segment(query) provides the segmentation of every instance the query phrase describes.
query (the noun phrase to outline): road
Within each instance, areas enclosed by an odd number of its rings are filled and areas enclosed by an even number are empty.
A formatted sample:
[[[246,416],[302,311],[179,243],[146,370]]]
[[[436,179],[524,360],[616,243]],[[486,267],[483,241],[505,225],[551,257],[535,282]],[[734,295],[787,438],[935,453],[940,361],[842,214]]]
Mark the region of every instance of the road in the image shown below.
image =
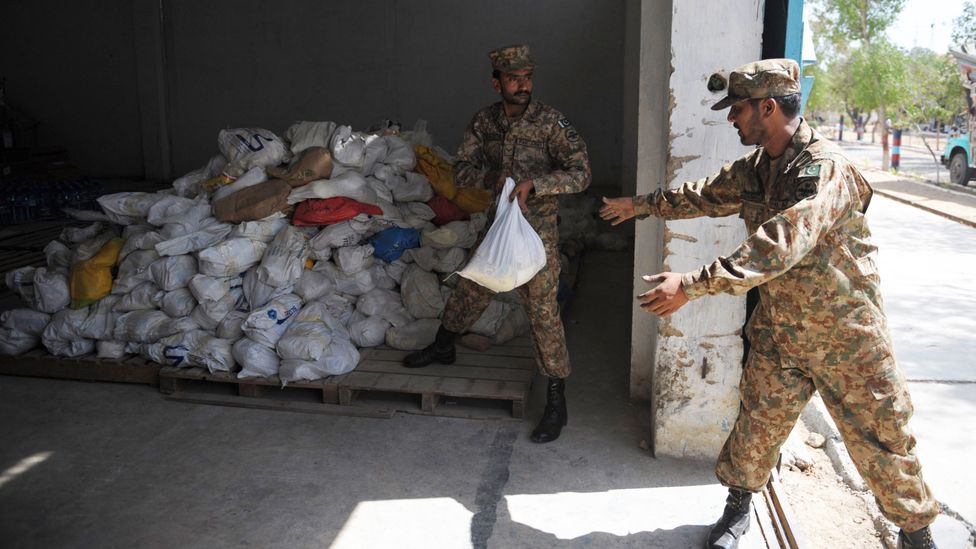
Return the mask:
[[[908,379],[915,409],[912,425],[918,440],[918,450],[926,479],[938,500],[948,507],[950,516],[976,525],[976,470],[968,465],[976,451],[973,423],[976,411],[976,287],[969,282],[969,274],[976,270],[976,229],[877,195],[868,213],[875,243],[880,247],[879,260],[885,304],[898,361]],[[948,537],[957,541],[959,528],[943,518],[936,523],[938,527],[956,530],[956,535]]]
[[[914,147],[902,147],[900,167],[898,172],[932,182],[948,184],[948,172],[947,168],[936,162],[926,149]],[[838,143],[852,160],[859,165],[876,169],[881,169],[882,149],[881,144],[873,144],[869,142],[843,141]],[[964,187],[953,185],[952,188],[958,190],[968,190]],[[941,139],[939,145],[945,146],[945,139]],[[970,182],[970,186],[976,186],[976,182]],[[937,155],[941,155],[941,150],[936,150]],[[935,148],[934,140],[931,144]]]

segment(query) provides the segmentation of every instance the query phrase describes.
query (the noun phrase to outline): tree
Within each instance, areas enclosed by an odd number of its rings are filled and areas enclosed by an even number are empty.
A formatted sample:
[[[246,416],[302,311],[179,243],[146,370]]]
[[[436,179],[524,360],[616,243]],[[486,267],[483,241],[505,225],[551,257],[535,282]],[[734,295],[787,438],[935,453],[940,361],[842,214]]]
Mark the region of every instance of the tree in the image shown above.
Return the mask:
[[[813,11],[816,19],[815,31],[819,28],[821,47],[846,59],[850,67],[850,75],[854,105],[858,110],[876,110],[878,120],[882,125],[882,143],[883,147],[882,168],[886,170],[890,167],[890,153],[888,145],[888,110],[905,99],[906,55],[885,39],[885,32],[895,20],[903,7],[905,0],[820,0]]]
[[[959,45],[976,42],[976,3],[968,0],[964,2],[964,7],[961,15],[953,20],[952,41],[957,45]]]

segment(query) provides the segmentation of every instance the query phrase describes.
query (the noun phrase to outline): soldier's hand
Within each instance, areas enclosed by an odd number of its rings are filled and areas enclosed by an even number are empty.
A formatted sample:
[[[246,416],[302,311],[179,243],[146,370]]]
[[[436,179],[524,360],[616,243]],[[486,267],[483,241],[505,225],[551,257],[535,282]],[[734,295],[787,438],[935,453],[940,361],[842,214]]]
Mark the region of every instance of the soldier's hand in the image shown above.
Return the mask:
[[[526,180],[517,184],[509,196],[509,202],[513,201],[517,196],[519,205],[523,212],[527,212],[526,200],[528,196],[534,188],[534,183],[530,180]]]
[[[641,309],[647,312],[663,317],[669,316],[686,304],[689,300],[682,287],[682,274],[673,272],[664,272],[651,276],[645,275],[641,278],[648,284],[657,284],[654,288],[637,296]]]
[[[604,205],[600,210],[599,214],[602,219],[611,222],[611,225],[615,226],[627,220],[632,218],[636,215],[633,198],[632,197],[610,198],[602,197]]]

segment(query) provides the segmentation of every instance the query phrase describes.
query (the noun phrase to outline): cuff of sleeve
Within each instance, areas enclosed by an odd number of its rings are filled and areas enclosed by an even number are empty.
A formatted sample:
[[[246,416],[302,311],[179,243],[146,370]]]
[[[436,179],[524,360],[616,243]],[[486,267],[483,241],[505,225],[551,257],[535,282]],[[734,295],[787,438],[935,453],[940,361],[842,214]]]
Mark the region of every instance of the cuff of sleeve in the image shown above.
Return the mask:
[[[554,178],[547,176],[543,176],[532,180],[535,194],[541,196],[555,194],[553,189],[554,183]]]
[[[634,197],[633,202],[635,214],[638,219],[644,219],[653,214],[653,208],[650,202],[652,195],[640,195]]]
[[[694,300],[707,294],[707,283],[704,278],[700,280],[698,279],[699,273],[695,271],[686,273],[682,275],[682,288],[689,300]]]

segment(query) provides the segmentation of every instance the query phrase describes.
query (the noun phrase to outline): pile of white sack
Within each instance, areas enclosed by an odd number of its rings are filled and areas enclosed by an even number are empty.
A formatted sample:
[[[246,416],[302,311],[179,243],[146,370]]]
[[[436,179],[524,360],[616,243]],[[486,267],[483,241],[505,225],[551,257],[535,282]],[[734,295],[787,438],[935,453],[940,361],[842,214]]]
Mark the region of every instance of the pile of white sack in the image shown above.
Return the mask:
[[[329,122],[298,122],[280,136],[264,129],[222,130],[218,142],[221,151],[203,167],[175,180],[171,188],[156,193],[124,192],[100,197],[101,212],[72,212],[91,225],[68,228],[45,248],[46,267],[22,267],[6,274],[6,284],[30,307],[0,312],[0,354],[19,355],[41,345],[55,356],[74,357],[95,353],[105,359],[137,354],[164,366],[205,367],[212,372],[238,372],[238,378],[280,375],[281,383],[347,373],[359,365],[359,349],[383,345],[413,351],[432,343],[453,281],[443,282],[463,265],[487,217],[483,213],[435,227],[433,210],[425,203],[434,195],[429,182],[415,167],[414,145],[432,146],[426,131],[364,133]],[[280,171],[311,147],[327,147],[333,162],[332,176],[292,189],[287,203],[339,195],[380,208],[383,214],[363,214],[326,226],[294,226],[287,212],[240,223],[223,223],[214,216],[213,202],[268,179],[267,170]],[[93,257],[116,238],[122,240],[108,295],[82,307],[72,308],[74,268]],[[501,342],[526,332],[529,322],[514,293],[499,294],[471,331]],[[369,237],[392,227],[417,229],[421,243],[390,263],[376,257]],[[208,190],[207,182],[222,176],[224,184]]]

